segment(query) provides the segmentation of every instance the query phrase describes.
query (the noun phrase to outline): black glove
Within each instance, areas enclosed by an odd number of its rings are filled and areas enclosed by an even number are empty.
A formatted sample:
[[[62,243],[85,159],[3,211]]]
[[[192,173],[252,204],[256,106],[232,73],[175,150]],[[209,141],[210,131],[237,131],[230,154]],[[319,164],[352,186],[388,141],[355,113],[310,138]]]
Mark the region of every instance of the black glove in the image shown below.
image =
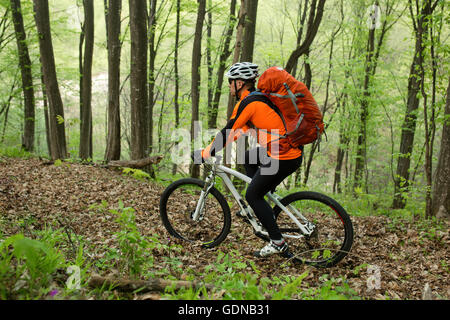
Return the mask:
[[[198,149],[200,150],[195,150],[191,155],[191,159],[193,160],[194,164],[200,164],[204,163],[204,160],[202,156],[202,149]]]

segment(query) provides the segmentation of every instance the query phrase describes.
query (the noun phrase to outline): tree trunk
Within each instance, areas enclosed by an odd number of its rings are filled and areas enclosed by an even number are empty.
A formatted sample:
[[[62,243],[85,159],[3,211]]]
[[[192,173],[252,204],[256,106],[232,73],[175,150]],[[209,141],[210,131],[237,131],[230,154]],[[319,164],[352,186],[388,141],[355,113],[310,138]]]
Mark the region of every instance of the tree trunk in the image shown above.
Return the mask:
[[[213,75],[214,67],[212,63],[212,27],[213,21],[212,12],[212,0],[208,0],[207,7],[208,5],[207,14],[207,22],[206,26],[207,32],[206,57],[207,69],[207,98],[208,114],[210,114],[209,110],[212,106],[213,94]],[[209,120],[208,123],[209,125]]]
[[[436,46],[441,42],[443,14],[435,14],[431,16],[429,29],[430,43],[431,73],[431,103],[430,107],[431,111],[429,115],[427,100],[427,94],[424,81],[422,81],[421,87],[422,95],[424,98],[424,116],[425,138],[425,145],[426,149],[425,154],[425,169],[427,185],[426,192],[426,210],[425,215],[428,219],[436,215],[433,211],[433,199],[432,195],[433,187],[433,179],[432,175],[433,171],[433,154],[436,131],[436,113],[437,107],[436,100],[437,78],[438,64],[440,59],[439,54],[436,50]],[[425,69],[423,66],[422,70],[423,78],[425,77]],[[441,9],[443,13],[444,9],[443,5]],[[448,212],[444,207],[441,208]],[[444,122],[444,130],[446,125]]]
[[[30,152],[34,150],[35,122],[35,102],[31,63],[28,48],[26,42],[26,35],[21,8],[20,0],[11,0],[12,15],[13,19],[18,49],[19,61],[22,78],[22,88],[24,96],[24,123],[23,146],[25,150]]]
[[[246,6],[246,16],[242,47],[241,60],[243,62],[252,62],[253,60],[254,45],[255,39],[255,35],[257,16],[258,0],[247,0],[245,4]]]
[[[233,58],[232,63],[233,64],[237,63],[241,54],[241,51],[243,39],[243,34],[245,25],[246,11],[246,0],[241,0],[241,6],[240,8],[238,22],[236,36],[236,41],[234,50],[234,54]],[[229,95],[227,111],[227,119],[230,118],[234,108],[235,103],[235,99],[230,93]]]
[[[432,196],[433,201],[432,214],[439,219],[450,219],[450,142],[450,77],[447,91],[447,95],[445,108],[443,129],[441,142],[441,146],[439,154],[438,163],[436,168]]]
[[[130,20],[131,48],[131,69],[130,73],[131,99],[131,159],[134,160],[143,158],[148,154],[147,133],[147,107],[148,101],[147,80],[147,49],[148,45],[147,34],[147,5],[146,1],[138,0],[129,0]]]
[[[348,126],[341,119],[339,127],[339,141],[336,159],[336,163],[334,179],[333,188],[333,193],[342,193],[341,178],[343,164],[346,151],[350,142],[348,134]],[[342,96],[342,101],[339,97],[337,101],[338,105],[338,109],[341,111],[344,118],[346,113],[347,97],[348,99],[346,92]]]
[[[193,142],[197,134],[195,131],[195,125],[199,118],[200,85],[200,75],[201,59],[202,55],[201,50],[202,33],[203,29],[203,24],[206,12],[206,0],[198,0],[198,9],[197,18],[193,48],[192,57],[192,65],[191,72],[192,76],[191,81],[192,105],[191,126],[191,141]],[[191,175],[194,177],[199,177],[199,165],[191,165]]]
[[[105,156],[105,161],[108,162],[112,160],[119,160],[121,153],[121,132],[120,109],[120,75],[121,45],[120,41],[121,25],[121,14],[122,0],[109,0],[107,11],[107,36],[108,58],[108,121],[107,142]]]
[[[297,30],[295,30],[297,34],[296,43],[296,48],[300,46],[303,35],[304,28],[308,9],[309,0],[304,0],[306,1],[300,1],[299,3],[297,15]],[[296,63],[295,62],[293,69],[292,67],[291,74],[295,77],[296,77],[298,64]]]
[[[149,153],[153,152],[153,110],[155,103],[154,93],[155,85],[155,65],[156,53],[155,42],[156,22],[157,24],[156,16],[156,12],[157,0],[150,0],[150,5],[148,21],[149,33],[148,45],[149,47],[149,79],[148,83],[149,88],[148,92],[148,121],[147,119],[148,133],[147,138],[149,146]]]
[[[82,31],[84,35],[84,57],[80,72],[82,87],[81,85],[80,100],[80,139],[79,154],[80,158],[84,160],[89,158],[92,159],[93,152],[92,147],[92,68],[92,64],[94,48],[94,4],[93,0],[83,0],[84,12],[84,21]]]
[[[217,127],[218,108],[222,92],[222,89],[227,60],[231,53],[230,47],[231,37],[232,37],[236,19],[235,15],[236,5],[236,0],[232,0],[230,6],[230,10],[229,19],[227,27],[225,34],[224,46],[219,58],[219,66],[217,74],[217,80],[216,85],[214,91],[214,97],[211,105],[208,109],[208,127],[212,129]]]
[[[4,112],[5,114],[4,121],[4,125],[2,135],[0,141],[0,143],[3,143],[4,141],[6,129],[8,121],[8,116],[11,105],[11,102],[14,96],[14,91],[16,88],[18,80],[17,77],[17,73],[11,87],[9,96],[6,102],[1,106],[0,111],[0,117]]]
[[[325,0],[319,0],[319,2],[316,6],[317,0],[313,0],[310,9],[310,13],[308,21],[308,27],[305,38],[302,44],[295,49],[291,54],[285,67],[286,72],[292,72],[298,61],[299,57],[306,53],[309,49],[314,40],[319,28],[322,18],[324,10]]]
[[[380,18],[378,15],[377,9],[371,13],[372,20],[370,25],[366,50],[365,71],[364,76],[363,91],[361,101],[361,105],[359,129],[357,144],[357,150],[355,166],[354,184],[353,189],[360,187],[364,184],[366,193],[368,192],[367,173],[367,124],[369,116],[370,99],[371,95],[372,79],[375,76],[379,57],[385,36],[388,30],[392,27],[394,23],[388,24],[388,17],[392,14],[394,1],[386,1],[386,6],[384,10],[385,18],[380,31],[379,34],[377,43],[375,43],[376,37],[376,24],[380,21],[376,21]],[[374,8],[379,8],[379,1],[374,1]]]
[[[367,124],[369,113],[369,103],[370,93],[369,91],[371,78],[374,74],[373,65],[374,65],[375,37],[375,28],[371,28],[369,31],[367,43],[364,79],[363,89],[361,101],[360,120],[356,151],[355,170],[353,190],[357,188],[361,187],[367,160]]]
[[[176,5],[176,24],[175,37],[174,60],[174,66],[175,88],[174,98],[175,120],[175,128],[179,128],[180,123],[180,119],[179,96],[179,84],[178,49],[179,42],[180,26],[180,21],[181,21],[180,17],[181,5],[180,0],[177,0]],[[172,169],[172,174],[175,175],[177,171],[177,164],[173,162]]]
[[[42,64],[43,74],[49,105],[49,122],[51,149],[51,159],[63,159],[67,158],[66,142],[64,122],[64,110],[57,79],[53,48],[51,35],[49,15],[48,0],[33,0],[36,26],[39,36],[40,55]]]
[[[324,118],[328,108],[329,93],[330,87],[331,76],[333,69],[333,63],[334,45],[335,39],[341,28],[341,25],[339,25],[336,30],[334,30],[332,34],[331,39],[329,58],[329,62],[328,75],[326,83],[326,91],[325,100],[322,111],[322,115]],[[311,167],[314,156],[316,150],[320,148],[319,143],[321,141],[315,141],[310,147],[308,160],[306,166],[303,185],[306,186],[308,181]],[[312,74],[310,65],[308,61],[305,62],[306,78],[305,85],[310,89],[312,78]],[[309,48],[307,54],[306,52],[306,57],[309,58]],[[327,126],[330,124],[328,122]]]
[[[42,91],[43,107],[44,119],[45,123],[46,135],[46,140],[48,152],[48,154],[52,155],[51,149],[50,132],[49,115],[48,100],[44,82],[43,72],[42,69],[42,65],[41,68],[41,87]]]
[[[431,13],[431,0],[426,0],[415,17],[412,13],[413,9],[410,3],[410,9],[413,21],[415,32],[415,51],[408,81],[408,96],[406,113],[402,127],[402,132],[401,136],[400,149],[397,166],[396,177],[394,185],[394,192],[393,209],[405,208],[406,202],[404,192],[409,188],[409,173],[413,148],[417,116],[417,110],[419,106],[419,101],[418,94],[421,88],[421,70],[424,60],[424,54],[425,46],[428,30],[428,19]]]
[[[242,46],[240,62],[253,62],[253,56],[255,37],[256,24],[257,16],[258,0],[245,0],[245,21],[242,39]],[[245,156],[245,153],[248,148],[248,137],[245,136],[240,139],[244,139],[244,143],[238,143],[236,149],[237,162],[236,167],[237,171],[245,173],[245,168],[243,164],[243,160]],[[241,192],[245,187],[245,183],[238,179],[234,179],[234,183],[238,191]]]

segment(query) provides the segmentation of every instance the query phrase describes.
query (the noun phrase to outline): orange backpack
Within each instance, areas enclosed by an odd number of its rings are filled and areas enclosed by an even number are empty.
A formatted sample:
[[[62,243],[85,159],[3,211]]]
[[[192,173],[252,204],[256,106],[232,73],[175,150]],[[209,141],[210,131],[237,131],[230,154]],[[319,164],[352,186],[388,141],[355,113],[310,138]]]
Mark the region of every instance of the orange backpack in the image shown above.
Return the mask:
[[[297,80],[285,70],[279,67],[271,67],[264,72],[259,79],[257,87],[258,91],[266,95],[275,106],[281,111],[286,128],[286,137],[291,147],[297,147],[311,143],[320,138],[324,130],[323,116],[315,100],[305,84]]]

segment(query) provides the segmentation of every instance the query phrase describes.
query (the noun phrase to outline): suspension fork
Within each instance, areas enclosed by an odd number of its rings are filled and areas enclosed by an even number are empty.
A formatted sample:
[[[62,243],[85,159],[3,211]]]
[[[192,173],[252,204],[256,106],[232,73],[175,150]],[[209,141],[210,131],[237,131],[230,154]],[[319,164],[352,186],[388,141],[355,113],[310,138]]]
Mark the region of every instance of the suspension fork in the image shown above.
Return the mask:
[[[205,179],[205,184],[203,190],[202,190],[194,212],[192,215],[192,219],[197,222],[202,220],[204,215],[205,203],[208,195],[211,189],[215,184],[215,171],[213,168],[213,170],[209,176]]]

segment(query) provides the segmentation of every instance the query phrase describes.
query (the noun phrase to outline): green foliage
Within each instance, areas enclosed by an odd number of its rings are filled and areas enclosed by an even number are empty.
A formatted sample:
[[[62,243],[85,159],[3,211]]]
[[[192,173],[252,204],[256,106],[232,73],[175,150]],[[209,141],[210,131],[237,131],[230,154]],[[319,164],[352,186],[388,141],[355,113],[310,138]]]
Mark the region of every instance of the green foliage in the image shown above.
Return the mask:
[[[193,278],[201,277],[204,282],[212,285],[214,289],[209,292],[204,285],[197,289],[189,288],[176,291],[175,288],[166,288],[166,292],[165,297],[171,299],[188,299],[192,300],[205,299],[244,300],[263,300],[267,299],[276,300],[296,299],[311,300],[339,300],[360,299],[355,292],[343,278],[331,278],[330,280],[326,274],[320,278],[320,283],[317,287],[309,288],[301,284],[310,272],[306,271],[297,276],[293,276],[285,275],[259,278],[260,270],[258,270],[253,262],[249,261],[240,255],[237,251],[234,250],[226,254],[220,251],[215,262],[207,266],[201,274],[193,276]]]
[[[128,168],[124,168],[122,172],[124,175],[128,175],[133,177],[138,180],[142,181],[146,181],[151,180],[151,176],[147,173],[143,171],[138,169]]]
[[[0,244],[0,296],[2,299],[21,298],[32,298],[39,297],[48,293],[48,289],[52,280],[52,276],[58,269],[65,266],[65,261],[64,257],[57,247],[52,246],[55,244],[54,240],[50,241],[30,239],[21,234],[17,234],[6,239]]]
[[[29,159],[34,157],[35,156],[31,153],[26,151],[19,145],[15,146],[4,146],[0,145],[0,157],[17,158]]]
[[[109,211],[114,214],[121,229],[115,235],[119,245],[118,252],[117,251],[118,258],[119,270],[123,271],[132,276],[137,276],[141,274],[145,268],[151,268],[153,264],[153,258],[150,251],[157,246],[153,241],[146,240],[138,230],[135,221],[135,210],[130,207],[124,207],[123,203],[119,202],[119,209],[110,209]]]
[[[356,291],[351,288],[348,283],[344,279],[340,278],[330,278],[327,274],[323,274],[319,279],[321,283],[317,288],[311,288],[305,291],[302,296],[302,299],[307,300],[357,300],[361,298],[357,296]]]
[[[132,277],[138,277],[144,275],[150,276],[153,273],[149,272],[153,269],[154,263],[153,250],[165,252],[172,250],[177,250],[177,246],[169,246],[161,243],[157,235],[153,235],[149,237],[142,235],[136,224],[135,210],[131,207],[125,207],[122,201],[119,201],[118,209],[110,209],[107,211],[116,217],[115,221],[119,224],[119,230],[112,235],[117,242],[117,247],[109,247],[104,258],[100,259],[96,262],[96,266],[103,269],[117,268],[122,274],[126,274]],[[105,201],[100,204],[91,206],[89,210],[94,210],[94,214],[103,214],[110,205]]]

